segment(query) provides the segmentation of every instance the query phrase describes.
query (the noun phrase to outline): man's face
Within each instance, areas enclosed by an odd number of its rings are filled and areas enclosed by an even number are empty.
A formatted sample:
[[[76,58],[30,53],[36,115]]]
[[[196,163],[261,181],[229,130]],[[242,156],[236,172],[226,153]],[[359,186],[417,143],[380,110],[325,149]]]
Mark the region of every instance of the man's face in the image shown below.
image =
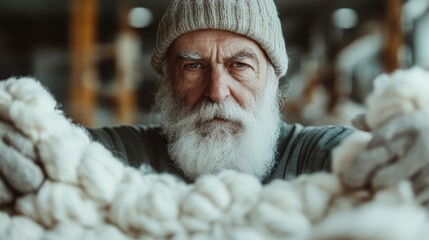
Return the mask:
[[[204,100],[209,99],[214,102],[218,103],[229,97],[241,106],[246,108],[254,104],[256,98],[261,95],[265,87],[267,75],[268,61],[264,53],[257,43],[243,36],[231,32],[219,30],[203,30],[187,33],[182,35],[175,40],[170,49],[169,56],[169,78],[172,82],[175,95],[184,102],[186,106],[192,107]]]
[[[225,31],[215,30],[205,30],[187,33],[178,38],[170,48],[166,72],[166,78],[161,82],[160,89],[157,95],[157,106],[165,115],[163,130],[168,139],[168,150],[169,154],[188,177],[192,179],[203,174],[219,172],[224,169],[230,169],[253,174],[262,178],[272,167],[275,154],[275,147],[278,134],[279,115],[277,90],[278,80],[264,53],[256,43],[251,40],[240,35]]]

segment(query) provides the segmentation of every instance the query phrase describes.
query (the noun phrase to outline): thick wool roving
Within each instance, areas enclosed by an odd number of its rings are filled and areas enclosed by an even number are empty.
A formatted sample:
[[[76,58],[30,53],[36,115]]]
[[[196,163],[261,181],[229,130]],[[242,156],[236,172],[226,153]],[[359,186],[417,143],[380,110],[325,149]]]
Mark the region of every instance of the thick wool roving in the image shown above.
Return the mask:
[[[371,129],[375,129],[392,118],[413,111],[429,111],[429,96],[428,92],[429,86],[429,72],[415,66],[414,68],[406,70],[399,70],[390,75],[385,74],[381,75],[374,80],[374,89],[367,99],[367,108],[366,121]]]
[[[292,181],[276,180],[264,186],[253,176],[232,171],[223,171],[218,174],[202,176],[190,185],[171,175],[153,173],[143,166],[144,172],[125,166],[101,145],[90,138],[84,129],[72,124],[56,107],[56,103],[48,92],[37,81],[30,78],[12,78],[0,82],[0,117],[11,122],[30,139],[29,153],[34,146],[39,156],[39,163],[46,172],[46,179],[38,191],[17,198],[14,208],[0,211],[0,239],[120,239],[247,239],[328,239],[332,240],[349,239],[399,240],[418,239],[427,236],[429,220],[425,210],[417,204],[410,184],[406,182],[374,192],[362,190],[350,191],[343,188],[338,176],[356,154],[365,148],[371,137],[371,133],[358,132],[345,141],[334,153],[333,173],[317,173],[309,175],[302,175]],[[386,80],[369,99],[370,109],[366,117],[372,129],[397,114],[391,108],[400,109],[405,115],[408,108],[429,107],[426,99],[417,100],[411,89],[417,89],[417,93],[428,92],[427,83],[413,83],[409,90],[399,89],[404,83],[400,81],[388,81],[391,77],[385,76]],[[420,69],[400,72],[392,77],[402,79],[411,76],[421,78]],[[401,96],[410,101],[403,107],[398,107],[401,101],[397,101]],[[382,101],[394,101],[378,104],[380,96],[389,96]],[[13,138],[12,129],[5,129],[8,133]],[[375,114],[378,110],[381,114],[379,120]]]

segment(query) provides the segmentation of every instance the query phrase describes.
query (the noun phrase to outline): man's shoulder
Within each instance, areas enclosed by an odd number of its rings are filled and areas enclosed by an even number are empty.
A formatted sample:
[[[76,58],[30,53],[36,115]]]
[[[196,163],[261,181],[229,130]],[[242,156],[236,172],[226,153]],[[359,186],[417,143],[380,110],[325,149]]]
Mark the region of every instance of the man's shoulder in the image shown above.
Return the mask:
[[[336,146],[345,138],[351,134],[354,130],[350,127],[339,125],[311,126],[306,126],[297,123],[293,124],[282,122],[280,125],[280,131],[277,148],[276,163],[271,173],[264,181],[265,183],[277,178],[289,179],[295,177],[300,174],[318,171],[325,171],[330,169],[330,156],[332,149]]]
[[[279,138],[299,138],[323,136],[335,136],[342,135],[346,136],[352,133],[354,129],[348,126],[342,125],[334,125],[312,126],[305,126],[301,124],[297,123],[289,124],[282,121],[280,125],[280,133]]]
[[[160,126],[151,124],[152,125],[137,124],[132,125],[118,125],[87,129],[93,135],[107,135],[111,137],[129,138],[134,136],[135,137],[151,137],[162,138],[162,131]]]
[[[143,162],[155,161],[157,159],[165,158],[165,139],[162,134],[161,127],[157,125],[120,125],[114,126],[88,129],[88,131],[94,140],[101,143],[119,158],[128,165],[139,167]]]
[[[161,133],[161,126],[157,124],[128,124],[126,125],[116,125],[112,126],[102,127],[102,129],[110,129],[116,131],[129,131],[148,132],[156,132]]]
[[[343,125],[334,125],[312,126],[304,126],[298,123],[292,124],[282,123],[280,129],[280,133],[278,141],[277,150],[278,152],[282,152],[295,149],[295,151],[303,151],[316,152],[325,151],[329,152],[338,145],[341,141],[347,137],[355,131],[355,129],[351,127]]]

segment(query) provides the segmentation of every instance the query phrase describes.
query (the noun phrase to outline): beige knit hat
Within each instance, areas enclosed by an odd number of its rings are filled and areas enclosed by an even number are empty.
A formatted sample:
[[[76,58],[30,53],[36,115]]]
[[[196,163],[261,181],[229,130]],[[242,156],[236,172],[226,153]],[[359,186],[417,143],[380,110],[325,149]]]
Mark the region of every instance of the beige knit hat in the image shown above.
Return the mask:
[[[197,30],[206,29],[218,29],[231,31],[245,36],[257,42],[264,49],[272,64],[278,77],[285,75],[287,69],[288,59],[280,22],[275,4],[272,0],[173,0],[159,23],[155,48],[152,57],[152,67],[157,73],[162,75],[161,65],[170,46],[176,38],[185,33]]]

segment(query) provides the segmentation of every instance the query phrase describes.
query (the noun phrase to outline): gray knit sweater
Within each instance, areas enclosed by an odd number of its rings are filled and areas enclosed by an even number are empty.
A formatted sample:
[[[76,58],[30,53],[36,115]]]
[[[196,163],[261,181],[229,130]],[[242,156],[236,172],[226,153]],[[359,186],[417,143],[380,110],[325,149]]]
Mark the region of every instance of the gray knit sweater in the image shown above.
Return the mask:
[[[319,171],[329,171],[331,164],[331,150],[343,139],[352,133],[352,129],[346,127],[340,126],[306,127],[298,124],[289,125],[291,124],[281,123],[281,135],[278,140],[275,166],[271,172],[262,182],[267,183],[274,179],[291,179],[302,173],[309,173]],[[174,163],[169,157],[167,153],[167,140],[161,135],[161,130],[159,126],[152,126],[137,125],[133,126],[128,126],[108,127],[96,129],[88,129],[94,140],[98,141],[108,148],[112,153],[126,164],[134,167],[138,167],[142,164],[149,164],[158,172],[167,172],[175,174],[185,179],[182,172],[176,167]]]

